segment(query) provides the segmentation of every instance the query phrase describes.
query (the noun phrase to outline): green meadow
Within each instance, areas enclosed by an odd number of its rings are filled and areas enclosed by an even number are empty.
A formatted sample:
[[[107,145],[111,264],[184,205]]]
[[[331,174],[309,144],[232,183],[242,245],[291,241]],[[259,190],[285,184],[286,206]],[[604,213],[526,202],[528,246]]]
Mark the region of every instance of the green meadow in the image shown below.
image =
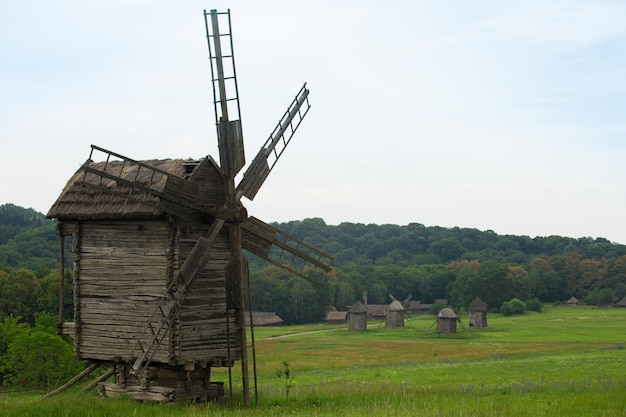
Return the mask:
[[[257,367],[258,402],[246,407],[241,406],[238,369],[231,370],[234,377],[233,399],[205,404],[164,404],[140,403],[132,400],[99,398],[95,390],[83,392],[79,386],[44,401],[38,401],[44,393],[0,392],[0,415],[31,416],[301,416],[557,416],[626,416],[626,309],[600,309],[588,307],[553,307],[544,312],[507,317],[491,314],[488,318],[489,328],[479,330],[467,327],[467,316],[454,335],[439,335],[434,331],[434,316],[420,316],[407,319],[404,328],[386,329],[383,323],[374,322],[363,332],[347,331],[347,325],[317,325],[255,328]],[[228,383],[227,368],[214,370],[213,378]]]

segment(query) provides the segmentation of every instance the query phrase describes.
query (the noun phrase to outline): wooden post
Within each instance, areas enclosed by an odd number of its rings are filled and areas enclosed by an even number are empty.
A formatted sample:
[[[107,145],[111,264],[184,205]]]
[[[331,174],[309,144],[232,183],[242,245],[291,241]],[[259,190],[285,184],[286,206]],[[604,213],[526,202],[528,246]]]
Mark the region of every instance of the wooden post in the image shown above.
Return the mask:
[[[64,278],[65,270],[64,272],[65,255],[64,251],[65,241],[65,236],[62,230],[61,222],[57,227],[57,232],[59,236],[60,244],[60,266],[59,271],[60,275],[59,282],[59,320],[57,324],[56,333],[58,334],[62,334],[64,321],[65,287],[64,282]]]
[[[65,293],[64,277],[65,273],[64,266],[65,259],[64,248],[65,236],[61,234],[60,239],[60,269],[59,292],[59,318],[61,325],[64,321],[64,315]]]

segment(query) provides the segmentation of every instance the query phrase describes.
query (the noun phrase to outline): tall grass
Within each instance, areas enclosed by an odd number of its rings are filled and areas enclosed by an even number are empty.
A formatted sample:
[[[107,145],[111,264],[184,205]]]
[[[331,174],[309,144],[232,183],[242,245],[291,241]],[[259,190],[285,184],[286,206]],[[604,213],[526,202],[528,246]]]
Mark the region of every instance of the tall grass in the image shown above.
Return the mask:
[[[84,394],[73,390],[39,403],[40,394],[0,394],[0,416],[209,416],[386,416],[617,416],[626,414],[626,336],[623,330],[626,320],[626,310],[605,310],[586,308],[563,308],[514,317],[489,316],[489,329],[479,330],[461,327],[457,335],[438,335],[431,328],[433,317],[422,317],[407,321],[405,329],[387,329],[376,324],[364,332],[350,332],[343,326],[318,325],[264,329],[256,329],[259,385],[259,403],[248,408],[223,402],[204,404],[160,404],[140,403],[127,399],[99,399],[94,391]],[[275,372],[288,361],[293,382],[287,399],[284,380]],[[214,369],[214,378],[227,380],[226,369]],[[288,337],[275,337],[295,332],[302,333]]]

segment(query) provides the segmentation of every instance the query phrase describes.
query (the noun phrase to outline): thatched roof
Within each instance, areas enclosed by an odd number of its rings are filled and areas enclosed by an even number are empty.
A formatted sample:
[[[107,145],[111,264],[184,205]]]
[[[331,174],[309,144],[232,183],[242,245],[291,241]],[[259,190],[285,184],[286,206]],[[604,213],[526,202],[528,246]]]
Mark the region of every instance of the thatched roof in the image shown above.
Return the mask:
[[[567,302],[568,305],[576,305],[580,304],[580,301],[575,297],[571,297]]]
[[[285,321],[274,312],[252,312],[252,318],[254,326],[265,326],[280,325]],[[250,318],[248,312],[245,315],[245,320],[246,326],[250,326]]]
[[[345,322],[347,319],[347,312],[343,311],[330,311],[326,314],[325,321],[330,322]]]
[[[433,304],[423,303],[421,301],[413,300],[408,302],[407,308],[409,311],[421,313],[425,313],[429,311]]]
[[[485,302],[478,297],[476,297],[470,304],[470,310],[475,311],[486,311],[488,306]]]
[[[383,318],[386,316],[388,305],[371,304],[367,304],[366,306],[368,317],[375,318]]]
[[[457,319],[458,317],[454,311],[450,308],[444,308],[437,314],[437,318],[453,319]]]
[[[109,190],[124,191],[115,181],[90,174],[86,174],[80,168],[70,179],[60,195],[47,214],[48,218],[72,219],[83,220],[106,219],[141,218],[156,218],[162,214],[158,207],[158,196],[148,195],[145,203],[136,202],[123,197],[89,185],[99,185]],[[109,161],[106,165],[106,171],[127,180],[146,184],[150,182],[151,188],[157,191],[163,191],[167,176],[158,172],[153,178],[148,177],[153,173],[151,171],[139,169],[139,165],[133,164],[125,164],[121,161]],[[167,159],[159,160],[142,161],[142,163],[166,172],[182,177],[185,171],[182,159]],[[105,162],[89,162],[90,167],[101,170],[105,170]]]
[[[388,311],[404,311],[404,309],[402,305],[398,300],[394,300],[389,306]]]
[[[367,313],[367,309],[364,304],[360,301],[356,301],[349,310],[349,313],[353,313],[360,314]]]

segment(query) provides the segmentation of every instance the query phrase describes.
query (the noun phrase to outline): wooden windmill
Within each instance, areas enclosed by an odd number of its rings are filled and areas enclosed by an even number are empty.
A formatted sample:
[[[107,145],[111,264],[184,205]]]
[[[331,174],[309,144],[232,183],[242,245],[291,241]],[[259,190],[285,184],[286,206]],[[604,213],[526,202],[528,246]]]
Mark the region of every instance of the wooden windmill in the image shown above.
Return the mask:
[[[250,399],[249,348],[254,362],[254,331],[250,341],[246,337],[245,314],[251,312],[247,261],[244,255],[245,250],[322,287],[331,272],[332,257],[249,215],[241,201],[243,196],[253,199],[279,159],[310,107],[306,83],[300,90],[237,184],[235,178],[245,165],[243,141],[229,12],[204,11],[210,58],[220,163],[208,156],[200,160],[164,160],[138,161],[93,145],[88,159],[72,177],[46,216],[57,219],[62,249],[65,236],[73,236],[74,274],[74,323],[60,323],[59,329],[74,338],[77,359],[115,365],[115,383],[100,383],[100,391],[107,396],[121,391],[139,399],[169,400],[183,398],[202,398],[223,395],[223,386],[211,380],[211,367],[228,366],[230,389],[232,395],[231,368],[237,360],[241,362],[244,402]],[[62,321],[64,300],[61,300],[60,316]]]

